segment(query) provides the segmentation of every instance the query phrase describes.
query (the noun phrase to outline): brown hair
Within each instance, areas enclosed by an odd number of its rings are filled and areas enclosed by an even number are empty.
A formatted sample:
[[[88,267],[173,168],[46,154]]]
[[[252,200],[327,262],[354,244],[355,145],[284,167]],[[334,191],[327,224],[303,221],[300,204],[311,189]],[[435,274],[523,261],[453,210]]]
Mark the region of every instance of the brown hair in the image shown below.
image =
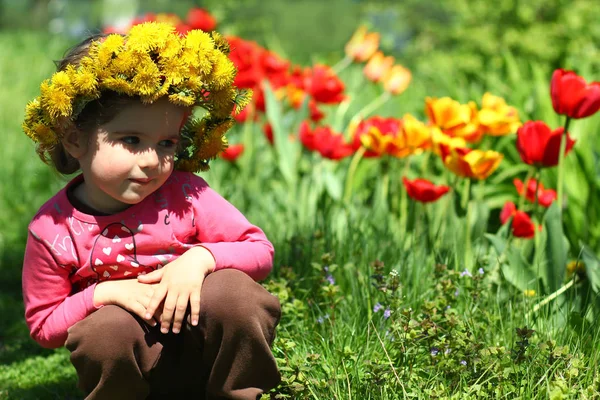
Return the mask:
[[[124,106],[136,100],[136,98],[110,91],[102,92],[99,98],[88,103],[79,114],[76,119],[67,123],[67,129],[76,129],[78,134],[87,136],[91,132],[99,126],[104,124],[113,119]],[[78,66],[83,57],[88,55],[90,45],[95,41],[100,40],[108,36],[107,34],[96,34],[87,38],[67,51],[63,58],[55,62],[57,71],[62,71],[66,69],[68,65]],[[79,162],[67,152],[62,143],[59,143],[49,150],[49,163],[60,173],[65,175],[74,173],[80,169]],[[58,132],[60,137],[66,132]]]

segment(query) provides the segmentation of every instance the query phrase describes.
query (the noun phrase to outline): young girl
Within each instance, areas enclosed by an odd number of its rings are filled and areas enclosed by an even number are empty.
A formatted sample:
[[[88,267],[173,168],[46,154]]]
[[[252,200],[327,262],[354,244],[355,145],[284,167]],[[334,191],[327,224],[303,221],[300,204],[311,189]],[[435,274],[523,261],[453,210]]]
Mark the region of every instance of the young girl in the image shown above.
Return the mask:
[[[200,398],[255,399],[279,383],[280,376],[270,349],[280,314],[279,301],[255,281],[266,278],[272,267],[273,248],[263,232],[192,172],[208,168],[208,162],[227,146],[223,135],[232,124],[231,112],[244,107],[248,97],[233,86],[235,68],[227,56],[229,45],[220,35],[195,30],[180,38],[168,24],[148,23],[134,27],[128,35],[93,36],[76,46],[58,63],[55,75],[42,83],[40,96],[27,105],[24,132],[36,142],[39,156],[63,174],[80,173],[42,207],[30,223],[23,270],[23,288],[26,318],[33,339],[48,349],[66,345],[79,378],[79,385],[89,399]],[[196,105],[207,111],[201,119],[193,117]]]

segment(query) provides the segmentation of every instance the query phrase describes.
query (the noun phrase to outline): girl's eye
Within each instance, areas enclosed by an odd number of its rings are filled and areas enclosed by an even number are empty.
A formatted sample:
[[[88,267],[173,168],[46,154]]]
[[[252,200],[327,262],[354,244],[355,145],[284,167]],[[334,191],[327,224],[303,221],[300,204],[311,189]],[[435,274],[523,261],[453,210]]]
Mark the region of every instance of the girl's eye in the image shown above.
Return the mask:
[[[159,141],[159,145],[168,149],[175,148],[177,144],[175,141],[171,140],[164,140],[160,142]]]
[[[126,144],[131,145],[135,145],[140,143],[140,141],[138,137],[132,136],[126,136],[121,138],[121,141]]]

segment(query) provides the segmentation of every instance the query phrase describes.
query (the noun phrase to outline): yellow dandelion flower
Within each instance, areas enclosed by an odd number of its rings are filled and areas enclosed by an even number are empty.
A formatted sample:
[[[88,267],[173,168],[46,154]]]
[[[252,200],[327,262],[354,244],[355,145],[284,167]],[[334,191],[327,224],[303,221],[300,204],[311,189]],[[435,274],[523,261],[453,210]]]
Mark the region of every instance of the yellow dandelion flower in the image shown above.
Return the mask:
[[[111,62],[114,56],[120,53],[122,50],[124,39],[121,35],[113,34],[107,37],[101,42],[95,42],[94,46],[91,47],[89,52],[92,59],[95,59],[99,68],[102,69],[106,68]]]
[[[215,53],[215,60],[210,78],[209,78],[212,82],[211,86],[215,89],[221,89],[225,87],[230,86],[233,82],[236,73],[236,69],[233,63],[225,54],[221,53]]]
[[[196,157],[205,160],[212,159],[227,148],[227,142],[224,138],[224,134],[230,129],[233,124],[232,121],[227,120],[220,124],[209,128],[204,131],[204,135],[198,137]]]
[[[178,57],[182,50],[182,45],[181,41],[178,36],[172,35],[167,38],[164,48],[161,52],[160,57],[161,55],[161,60],[166,60],[176,58]]]
[[[165,23],[157,23],[148,22],[136,25],[131,28],[127,36],[127,40],[126,44],[128,49],[134,52],[144,53],[153,50],[159,50],[165,47],[170,35],[173,35],[175,27]]]
[[[192,79],[200,79],[197,77],[189,77],[189,72],[186,66],[181,59],[177,58],[161,59],[159,65],[159,66],[168,83],[172,85],[177,85],[183,82],[186,77],[191,80]]]
[[[70,77],[66,71],[59,71],[52,76],[51,83],[55,90],[59,90],[64,92],[68,95],[73,95],[75,91],[72,85]]]
[[[209,34],[199,30],[191,30],[186,36],[184,44],[184,49],[181,56],[183,61],[187,64],[192,71],[196,71],[200,74],[207,75],[211,73],[215,57],[214,43]]]
[[[122,52],[114,59],[111,65],[111,68],[114,74],[132,75],[139,64],[143,62],[143,57],[135,55],[130,52]]]
[[[214,105],[213,111],[211,110],[216,118],[225,118],[229,116],[233,111],[235,104],[234,100],[236,99],[237,94],[236,90],[230,87],[224,89],[211,91],[208,100],[208,102]]]
[[[529,290],[524,290],[524,292],[523,292],[525,297],[534,297],[536,295],[536,291],[532,289],[527,289]]]
[[[54,85],[49,85],[40,98],[40,102],[47,111],[53,123],[60,117],[70,117],[72,110],[72,102],[73,98],[67,93],[59,88],[55,88]]]
[[[103,87],[121,94],[132,95],[136,94],[132,87],[125,79],[119,78],[114,78],[110,77],[103,81]]]
[[[133,79],[131,84],[134,91],[138,94],[144,96],[152,95],[158,88],[160,84],[160,72],[157,66],[153,63],[148,63],[140,66],[136,69],[136,73]]]
[[[243,90],[237,91],[236,95],[234,99],[235,107],[235,112],[238,113],[242,111],[251,101],[252,100],[253,92],[251,89],[247,89]]]
[[[96,94],[98,83],[96,76],[94,73],[86,69],[81,69],[79,73],[75,75],[74,80],[74,84],[78,89],[78,93],[88,96]]]

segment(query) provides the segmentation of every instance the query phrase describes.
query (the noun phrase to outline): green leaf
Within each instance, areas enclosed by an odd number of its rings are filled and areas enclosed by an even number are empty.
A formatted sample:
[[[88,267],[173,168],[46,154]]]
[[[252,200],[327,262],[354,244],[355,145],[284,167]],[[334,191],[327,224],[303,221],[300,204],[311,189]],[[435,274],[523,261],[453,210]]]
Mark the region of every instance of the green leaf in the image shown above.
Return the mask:
[[[585,272],[588,278],[595,293],[600,293],[600,259],[585,245],[582,252],[582,259],[585,265]]]
[[[545,253],[547,261],[543,275],[545,285],[549,292],[554,292],[560,287],[564,279],[566,267],[569,244],[563,232],[563,228],[561,214],[556,201],[550,207],[547,212],[544,219],[544,227],[547,237],[545,249]]]

